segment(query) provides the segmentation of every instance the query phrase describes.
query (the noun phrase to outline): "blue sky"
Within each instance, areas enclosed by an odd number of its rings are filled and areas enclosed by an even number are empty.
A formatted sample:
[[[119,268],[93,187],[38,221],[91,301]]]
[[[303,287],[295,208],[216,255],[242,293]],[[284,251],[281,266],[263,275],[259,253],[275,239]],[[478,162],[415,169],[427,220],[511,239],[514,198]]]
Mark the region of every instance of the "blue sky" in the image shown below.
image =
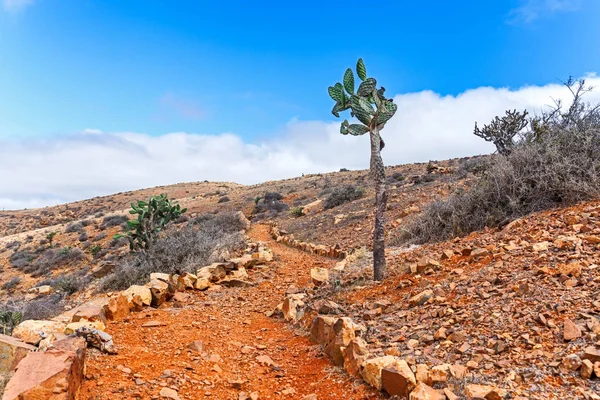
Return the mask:
[[[365,137],[351,138],[339,135],[339,122],[329,113],[333,104],[326,91],[359,56],[365,59],[369,75],[375,76],[400,108],[383,133],[387,145],[383,155],[387,165],[490,153],[494,147],[471,134],[475,120],[483,124],[510,107],[535,111],[557,98],[569,98],[558,82],[572,74],[600,87],[600,23],[600,0],[389,1],[230,1],[226,3],[193,1],[127,0],[0,0],[0,208],[37,207],[122,191],[186,181],[219,180],[252,183],[344,168],[367,168],[369,153]],[[600,102],[600,88],[589,97]]]
[[[225,7],[219,2],[177,1],[5,0],[0,20],[0,135],[51,136],[91,128],[107,131],[134,131],[157,135],[175,131],[206,133],[234,132],[251,140],[275,135],[290,118],[329,120],[331,104],[325,91],[358,56],[363,56],[371,72],[394,94],[427,90],[454,95],[479,86],[510,87],[544,84],[572,75],[581,76],[600,65],[600,32],[600,0],[483,1],[315,1],[293,2],[269,1],[229,1]]]

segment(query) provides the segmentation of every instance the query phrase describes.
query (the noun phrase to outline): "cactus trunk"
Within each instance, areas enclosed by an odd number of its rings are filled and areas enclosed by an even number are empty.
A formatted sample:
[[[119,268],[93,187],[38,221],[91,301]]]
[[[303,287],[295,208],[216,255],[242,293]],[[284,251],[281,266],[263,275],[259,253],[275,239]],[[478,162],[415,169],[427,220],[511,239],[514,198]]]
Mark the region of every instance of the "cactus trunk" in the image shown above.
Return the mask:
[[[375,181],[376,200],[375,221],[373,239],[373,252],[374,280],[381,281],[384,279],[386,271],[385,248],[385,213],[387,202],[386,179],[384,166],[381,154],[381,139],[378,127],[373,127],[370,133],[371,153],[370,170],[372,177]]]

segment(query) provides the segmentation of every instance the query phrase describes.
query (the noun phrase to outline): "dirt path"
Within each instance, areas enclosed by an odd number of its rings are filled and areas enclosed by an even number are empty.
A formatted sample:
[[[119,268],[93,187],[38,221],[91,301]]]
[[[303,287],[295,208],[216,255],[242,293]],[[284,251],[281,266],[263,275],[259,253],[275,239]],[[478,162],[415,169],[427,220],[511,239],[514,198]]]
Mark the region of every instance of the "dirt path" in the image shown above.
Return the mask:
[[[78,399],[160,399],[159,393],[163,387],[175,389],[180,399],[245,399],[244,392],[249,398],[268,399],[282,398],[299,399],[314,393],[317,399],[376,399],[380,396],[358,381],[353,381],[334,367],[307,338],[297,335],[285,323],[266,317],[264,313],[273,309],[282,299],[285,291],[290,285],[302,286],[307,284],[310,268],[315,266],[332,267],[333,261],[301,252],[274,242],[268,235],[268,227],[256,224],[249,233],[252,240],[265,242],[273,249],[275,261],[262,270],[256,269],[250,272],[251,279],[259,283],[256,287],[223,289],[219,291],[191,292],[189,302],[178,305],[170,301],[165,308],[130,314],[127,318],[108,325],[107,330],[113,337],[119,351],[119,355],[109,356],[91,351],[87,363],[86,378]],[[203,352],[190,351],[187,346],[196,339],[203,343]],[[150,320],[166,324],[158,327],[141,327]],[[275,365],[268,365],[268,357]],[[263,360],[267,355],[267,364]]]

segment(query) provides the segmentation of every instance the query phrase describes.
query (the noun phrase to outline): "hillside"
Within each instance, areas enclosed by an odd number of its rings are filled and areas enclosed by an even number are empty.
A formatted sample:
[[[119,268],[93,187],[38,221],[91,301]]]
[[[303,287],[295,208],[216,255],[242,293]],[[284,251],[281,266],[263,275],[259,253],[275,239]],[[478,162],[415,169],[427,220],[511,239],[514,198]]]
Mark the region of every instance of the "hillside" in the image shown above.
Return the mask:
[[[371,235],[373,194],[367,171],[344,171],[248,185],[204,182],[174,185],[112,195],[44,209],[4,212],[0,216],[0,295],[6,309],[20,307],[33,319],[49,319],[92,300],[105,298],[98,285],[129,254],[126,242],[111,237],[120,231],[131,201],[165,192],[189,211],[171,229],[181,229],[205,214],[220,215],[240,210],[253,222],[245,237],[246,248],[233,246],[226,254],[231,258],[265,245],[274,259],[244,270],[241,285],[212,284],[208,290],[187,292],[163,304],[107,322],[106,330],[113,338],[119,355],[106,355],[90,348],[80,399],[127,398],[156,398],[164,387],[171,388],[182,400],[206,396],[217,398],[272,398],[280,396],[305,399],[364,398],[388,398],[385,393],[374,390],[363,366],[354,371],[343,359],[341,369],[332,343],[321,343],[315,335],[315,320],[348,316],[356,326],[351,347],[360,361],[392,356],[405,360],[416,374],[416,379],[435,392],[418,386],[411,398],[516,398],[596,398],[600,388],[593,377],[595,366],[600,314],[597,246],[600,242],[600,203],[595,201],[527,216],[498,229],[489,229],[445,242],[405,248],[390,247],[386,254],[390,276],[379,285],[371,281],[369,245]],[[388,237],[392,242],[404,222],[430,203],[474,182],[478,178],[469,171],[476,158],[440,162],[389,167]],[[342,261],[292,248],[271,226],[301,242],[337,247],[350,255]],[[365,191],[360,197],[328,209],[324,208],[333,193],[340,192],[343,199],[349,192],[339,190],[349,185]],[[191,353],[186,347],[193,341],[202,341],[203,350]],[[320,282],[313,269],[325,269],[328,278]]]

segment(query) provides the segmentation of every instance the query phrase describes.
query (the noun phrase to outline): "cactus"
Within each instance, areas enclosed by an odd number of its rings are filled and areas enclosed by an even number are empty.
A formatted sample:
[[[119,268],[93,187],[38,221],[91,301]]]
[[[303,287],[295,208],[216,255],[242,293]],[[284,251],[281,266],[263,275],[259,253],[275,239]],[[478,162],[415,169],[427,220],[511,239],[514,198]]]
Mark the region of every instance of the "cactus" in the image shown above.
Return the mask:
[[[374,270],[374,279],[380,281],[385,277],[385,223],[384,219],[387,199],[385,171],[380,151],[386,146],[381,137],[380,132],[394,115],[397,110],[397,106],[392,100],[385,97],[385,87],[377,88],[376,78],[368,77],[366,67],[361,57],[356,64],[356,74],[361,81],[357,88],[352,68],[346,70],[343,77],[343,83],[338,83],[328,88],[328,94],[336,102],[331,112],[335,116],[339,118],[342,111],[350,110],[351,117],[355,117],[360,123],[351,123],[345,118],[340,127],[340,134],[358,136],[369,133],[371,144],[371,160],[370,164],[371,174],[375,181],[376,191],[376,201],[375,226],[373,240]]]
[[[143,201],[139,201],[131,203],[132,209],[128,212],[133,215],[137,215],[137,219],[127,221],[127,233],[114,235],[114,239],[126,237],[129,241],[131,251],[143,250],[144,251],[150,248],[158,235],[168,223],[176,219],[188,210],[186,209],[181,209],[179,204],[174,205],[165,193],[160,195],[151,197],[148,202]]]
[[[2,311],[0,314],[0,326],[2,329],[2,334],[7,335],[11,335],[14,328],[21,322],[22,318],[22,313],[17,311]]]

